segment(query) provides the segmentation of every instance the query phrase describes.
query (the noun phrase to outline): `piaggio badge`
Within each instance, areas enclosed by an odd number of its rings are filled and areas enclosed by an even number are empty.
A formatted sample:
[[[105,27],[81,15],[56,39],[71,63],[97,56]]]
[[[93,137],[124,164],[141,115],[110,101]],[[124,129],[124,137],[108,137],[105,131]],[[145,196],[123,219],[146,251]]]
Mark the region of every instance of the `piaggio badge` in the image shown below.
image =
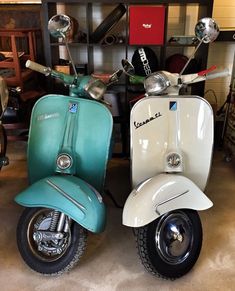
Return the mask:
[[[177,109],[177,102],[175,101],[170,101],[169,106],[169,110],[172,111],[176,111]]]
[[[76,113],[78,108],[78,104],[76,103],[69,103],[69,112],[72,113]]]

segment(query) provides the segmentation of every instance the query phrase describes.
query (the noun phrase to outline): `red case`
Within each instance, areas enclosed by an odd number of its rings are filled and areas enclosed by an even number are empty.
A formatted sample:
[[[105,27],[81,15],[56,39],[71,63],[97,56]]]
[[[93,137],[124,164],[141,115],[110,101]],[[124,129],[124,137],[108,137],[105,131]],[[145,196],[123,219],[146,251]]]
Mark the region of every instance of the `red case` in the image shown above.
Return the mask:
[[[129,44],[134,45],[144,45],[142,44],[151,45],[162,45],[164,42],[164,35],[165,13],[165,6],[129,6]]]

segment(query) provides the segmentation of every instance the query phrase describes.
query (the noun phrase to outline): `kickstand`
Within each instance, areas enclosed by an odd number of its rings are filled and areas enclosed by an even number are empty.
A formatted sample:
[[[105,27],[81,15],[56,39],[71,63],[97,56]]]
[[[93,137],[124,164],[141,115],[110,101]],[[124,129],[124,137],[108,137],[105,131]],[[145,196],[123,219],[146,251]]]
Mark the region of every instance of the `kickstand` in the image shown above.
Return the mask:
[[[124,207],[122,206],[121,206],[117,203],[112,194],[107,188],[105,191],[105,192],[107,195],[107,197],[108,195],[116,207],[121,209]]]

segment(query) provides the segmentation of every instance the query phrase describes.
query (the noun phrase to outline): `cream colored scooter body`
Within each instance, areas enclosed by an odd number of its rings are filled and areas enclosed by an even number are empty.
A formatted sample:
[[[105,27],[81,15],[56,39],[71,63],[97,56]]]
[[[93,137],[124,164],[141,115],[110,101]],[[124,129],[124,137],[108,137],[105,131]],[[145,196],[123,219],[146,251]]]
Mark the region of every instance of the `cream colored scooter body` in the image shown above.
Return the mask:
[[[131,139],[132,183],[134,189],[126,201],[123,213],[123,224],[134,227],[139,227],[149,223],[161,215],[172,210],[182,208],[188,208],[198,210],[206,209],[212,206],[212,203],[203,192],[207,182],[211,164],[213,140],[213,112],[211,107],[207,101],[199,96],[157,96],[147,97],[136,103],[132,110],[130,123],[131,129]],[[180,162],[178,166],[173,168],[168,165],[169,158],[172,153],[177,153],[180,158]]]

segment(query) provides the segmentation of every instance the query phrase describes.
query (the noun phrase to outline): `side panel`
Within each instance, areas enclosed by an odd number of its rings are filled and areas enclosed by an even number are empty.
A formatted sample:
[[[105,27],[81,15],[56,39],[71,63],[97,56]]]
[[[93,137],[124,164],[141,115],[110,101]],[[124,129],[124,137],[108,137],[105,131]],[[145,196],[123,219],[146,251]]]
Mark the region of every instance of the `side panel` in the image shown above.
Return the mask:
[[[84,181],[74,176],[63,176],[59,175],[57,176],[51,176],[36,182],[16,196],[15,200],[17,203],[26,207],[44,207],[58,210],[66,214],[85,228],[93,232],[100,232],[104,229],[106,218],[106,210],[101,197],[97,191]]]
[[[187,208],[197,210],[204,210],[210,208],[213,204],[201,190],[191,181],[187,178],[176,174],[161,174],[145,181],[132,191],[125,204],[123,212],[123,224],[132,227],[140,227],[148,224],[156,219],[163,214],[173,210]]]
[[[56,161],[58,153],[65,152],[70,154],[73,159],[73,172],[69,173],[77,176],[86,181],[101,192],[103,187],[105,172],[110,146],[110,142],[112,130],[112,116],[108,109],[102,104],[95,101],[88,100],[60,95],[47,95],[39,100],[36,104],[32,113],[28,147],[28,162],[30,183],[33,183],[40,179],[54,174],[56,170]]]
[[[211,162],[213,139],[213,113],[209,104],[203,99],[199,97],[175,96],[164,96],[160,97],[151,97],[140,100],[132,109],[130,122],[131,132],[132,179],[134,187],[143,181],[165,171],[165,157],[167,153],[174,151],[179,151],[183,158],[183,170],[182,174],[192,180],[202,191],[205,187],[207,182]]]

